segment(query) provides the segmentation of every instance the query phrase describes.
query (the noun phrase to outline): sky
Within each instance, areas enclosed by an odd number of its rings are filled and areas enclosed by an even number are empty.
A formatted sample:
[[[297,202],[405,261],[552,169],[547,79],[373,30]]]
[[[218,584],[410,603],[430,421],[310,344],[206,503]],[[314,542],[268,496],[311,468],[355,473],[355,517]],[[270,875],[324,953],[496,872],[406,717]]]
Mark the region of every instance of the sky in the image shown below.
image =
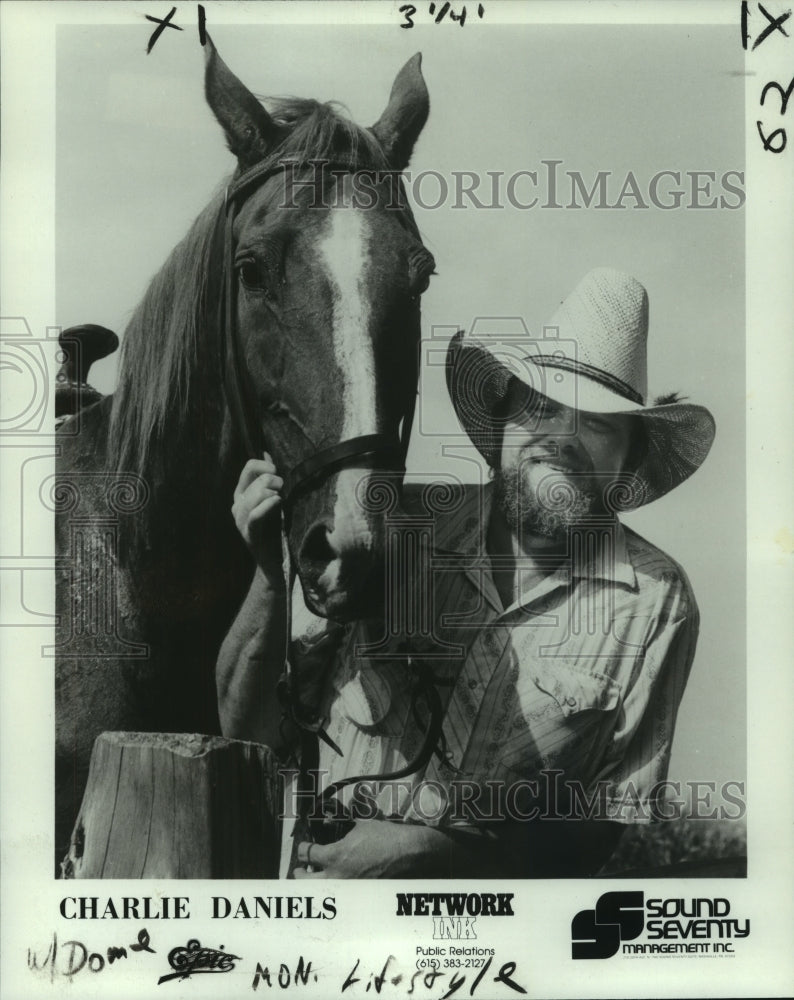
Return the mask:
[[[710,408],[717,422],[717,440],[703,469],[672,494],[624,520],[684,565],[701,608],[701,635],[695,665],[679,718],[670,778],[741,781],[745,775],[745,384],[744,215],[742,209],[453,209],[453,198],[436,209],[416,207],[417,222],[439,270],[423,300],[423,338],[441,344],[453,328],[470,329],[478,317],[521,317],[535,334],[586,272],[597,265],[629,271],[647,287],[650,300],[649,377],[651,394],[675,390]],[[713,171],[718,181],[727,172],[744,170],[744,89],[741,47],[732,43],[734,27],[506,26],[472,22],[465,27],[426,24],[415,28],[290,25],[251,26],[209,25],[219,52],[235,73],[258,95],[294,95],[341,100],[360,125],[378,120],[397,70],[418,50],[431,98],[431,116],[414,152],[411,171],[436,171],[452,185],[453,171],[543,171],[543,161],[560,160],[560,173],[579,171],[590,186],[599,171],[613,172],[612,202],[629,170],[643,187],[659,171]],[[184,32],[165,31],[147,57],[148,26],[59,26],[57,38],[56,179],[56,306],[58,326],[92,321],[122,332],[149,280],[235,164],[203,97],[203,58],[187,6],[181,9]],[[430,478],[442,471],[471,479],[470,465],[441,451],[460,432],[446,395],[442,369],[426,364],[408,469]],[[114,388],[115,357],[96,365],[90,380],[104,392]],[[429,203],[436,189],[429,180],[422,196]]]

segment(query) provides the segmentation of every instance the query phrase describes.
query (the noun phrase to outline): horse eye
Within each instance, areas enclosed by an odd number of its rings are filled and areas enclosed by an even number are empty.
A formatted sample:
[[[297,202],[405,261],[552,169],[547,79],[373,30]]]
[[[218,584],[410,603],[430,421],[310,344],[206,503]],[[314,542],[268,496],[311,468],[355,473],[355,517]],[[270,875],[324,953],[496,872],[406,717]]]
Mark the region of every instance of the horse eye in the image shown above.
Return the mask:
[[[244,260],[238,266],[238,271],[243,284],[251,288],[261,288],[263,284],[260,269],[254,260]]]

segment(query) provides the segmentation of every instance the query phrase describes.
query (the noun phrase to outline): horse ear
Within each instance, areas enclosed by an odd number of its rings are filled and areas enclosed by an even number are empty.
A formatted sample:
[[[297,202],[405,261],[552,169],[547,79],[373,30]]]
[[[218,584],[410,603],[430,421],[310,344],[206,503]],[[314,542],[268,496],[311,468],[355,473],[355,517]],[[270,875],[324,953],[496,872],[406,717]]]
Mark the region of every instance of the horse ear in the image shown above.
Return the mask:
[[[408,164],[415,143],[427,119],[429,112],[429,95],[421,70],[421,53],[416,53],[401,69],[394,81],[387,107],[372,130],[385,152],[389,163],[400,171]]]
[[[205,48],[205,93],[207,101],[224,131],[229,149],[237,158],[242,169],[252,166],[263,158],[278,137],[278,129],[270,116],[255,97],[229,69],[219,55],[211,39],[207,33]]]

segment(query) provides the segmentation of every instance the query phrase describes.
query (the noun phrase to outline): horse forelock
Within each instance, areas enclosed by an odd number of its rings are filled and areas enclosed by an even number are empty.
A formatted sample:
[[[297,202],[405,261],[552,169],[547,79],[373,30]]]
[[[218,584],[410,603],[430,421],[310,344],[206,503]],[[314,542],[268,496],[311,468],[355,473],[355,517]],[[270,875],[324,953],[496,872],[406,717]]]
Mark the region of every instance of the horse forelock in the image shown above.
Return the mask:
[[[384,151],[371,131],[359,126],[343,113],[345,107],[337,102],[322,103],[312,100],[290,97],[262,99],[276,125],[284,129],[284,137],[265,159],[275,165],[282,159],[301,161],[316,160],[333,160],[341,157],[363,169],[387,170],[389,166]]]

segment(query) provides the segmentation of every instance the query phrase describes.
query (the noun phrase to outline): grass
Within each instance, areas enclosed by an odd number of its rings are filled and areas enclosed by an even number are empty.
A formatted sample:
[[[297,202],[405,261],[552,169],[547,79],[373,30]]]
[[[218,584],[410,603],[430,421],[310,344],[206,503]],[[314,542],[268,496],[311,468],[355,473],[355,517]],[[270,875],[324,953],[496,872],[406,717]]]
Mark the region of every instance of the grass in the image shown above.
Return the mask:
[[[708,820],[682,819],[657,824],[632,826],[625,831],[616,851],[602,870],[601,875],[620,874],[636,870],[640,872],[677,865],[692,866],[692,875],[698,874],[697,868],[722,867],[722,871],[713,874],[743,875],[741,863],[731,867],[729,859],[746,858],[746,826],[742,820]],[[685,874],[681,871],[670,871],[670,875]],[[665,872],[657,872],[659,876],[663,877]]]

